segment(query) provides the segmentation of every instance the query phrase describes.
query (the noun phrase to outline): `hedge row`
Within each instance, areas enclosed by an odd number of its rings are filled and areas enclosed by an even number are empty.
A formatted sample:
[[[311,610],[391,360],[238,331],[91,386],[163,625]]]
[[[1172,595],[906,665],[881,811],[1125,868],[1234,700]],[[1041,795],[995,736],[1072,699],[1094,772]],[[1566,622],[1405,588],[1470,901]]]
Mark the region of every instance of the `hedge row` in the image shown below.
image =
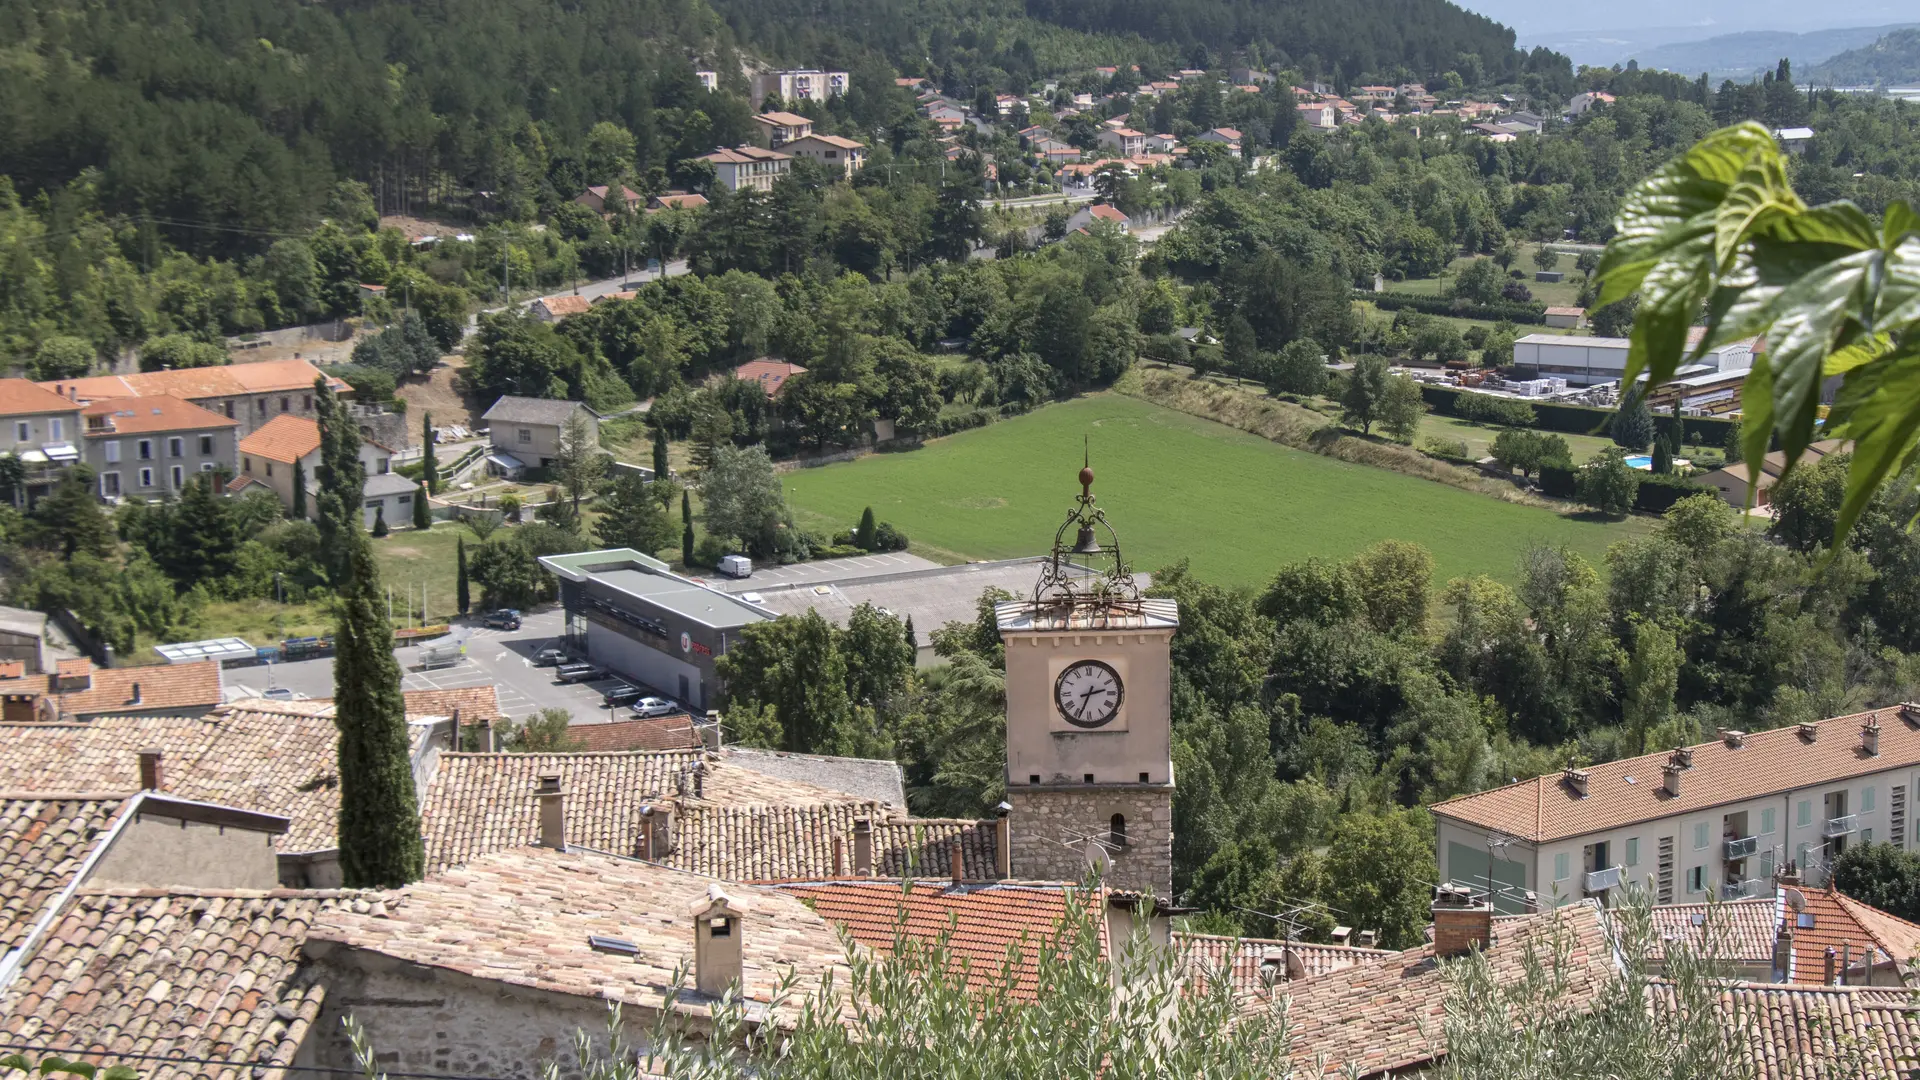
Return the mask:
[[[1680,500],[1694,494],[1715,491],[1712,487],[1681,477],[1665,474],[1646,473],[1641,476],[1634,503],[1634,511],[1651,514],[1662,514]],[[1546,495],[1569,499],[1576,498],[1576,468],[1544,466],[1538,471],[1540,490]]]
[[[1504,301],[1492,303],[1476,303],[1465,299],[1392,292],[1374,292],[1367,290],[1355,290],[1356,298],[1370,302],[1382,310],[1391,311],[1406,308],[1430,315],[1458,317],[1494,321],[1506,320],[1518,324],[1545,324],[1545,304]]]
[[[1536,416],[1532,427],[1544,430],[1576,434],[1605,434],[1616,410],[1541,401],[1528,401]],[[1705,417],[1680,417],[1684,430],[1683,441],[1696,445],[1722,446],[1734,423],[1728,419]],[[1476,420],[1472,406],[1464,416],[1455,403],[1459,397],[1494,397],[1442,386],[1422,385],[1423,400],[1436,412]],[[1663,433],[1669,431],[1675,421],[1670,415],[1656,414],[1656,428]]]

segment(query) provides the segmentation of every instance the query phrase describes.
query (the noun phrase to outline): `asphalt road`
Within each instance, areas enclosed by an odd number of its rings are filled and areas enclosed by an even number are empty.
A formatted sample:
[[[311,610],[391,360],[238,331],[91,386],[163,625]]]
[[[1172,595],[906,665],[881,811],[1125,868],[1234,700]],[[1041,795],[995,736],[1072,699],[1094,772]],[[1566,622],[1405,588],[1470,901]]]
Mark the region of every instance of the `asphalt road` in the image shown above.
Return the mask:
[[[403,670],[402,689],[453,689],[494,684],[501,709],[508,716],[520,720],[545,708],[563,708],[572,713],[575,725],[630,718],[625,707],[610,712],[601,699],[601,690],[617,680],[571,685],[555,683],[552,668],[534,667],[532,659],[540,650],[556,645],[563,619],[559,607],[526,614],[519,631],[492,630],[476,625],[456,625],[454,635],[427,644],[443,644],[450,640],[464,642],[467,655],[454,666],[427,671],[419,669],[421,646],[410,646],[394,650]],[[332,658],[228,669],[224,674],[228,698],[262,696],[269,687],[285,688],[304,698],[330,698],[334,695]]]

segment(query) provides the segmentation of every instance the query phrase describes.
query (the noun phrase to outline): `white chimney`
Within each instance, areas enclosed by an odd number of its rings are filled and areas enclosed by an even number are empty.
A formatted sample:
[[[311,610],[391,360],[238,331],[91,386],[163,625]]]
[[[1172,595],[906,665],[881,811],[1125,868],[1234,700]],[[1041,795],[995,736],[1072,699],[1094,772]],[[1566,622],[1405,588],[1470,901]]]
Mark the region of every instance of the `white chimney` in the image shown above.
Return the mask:
[[[1684,769],[1676,764],[1669,764],[1663,767],[1663,789],[1669,797],[1678,797],[1681,793],[1681,779]]]
[[[1587,798],[1589,774],[1586,770],[1569,767],[1564,770],[1563,778],[1577,798]]]
[[[1868,756],[1879,756],[1879,741],[1881,729],[1876,716],[1872,716],[1861,729],[1863,749]]]
[[[998,879],[1005,880],[1011,878],[1010,862],[1011,850],[1010,819],[1011,805],[1004,801],[997,806],[995,824],[995,871]]]

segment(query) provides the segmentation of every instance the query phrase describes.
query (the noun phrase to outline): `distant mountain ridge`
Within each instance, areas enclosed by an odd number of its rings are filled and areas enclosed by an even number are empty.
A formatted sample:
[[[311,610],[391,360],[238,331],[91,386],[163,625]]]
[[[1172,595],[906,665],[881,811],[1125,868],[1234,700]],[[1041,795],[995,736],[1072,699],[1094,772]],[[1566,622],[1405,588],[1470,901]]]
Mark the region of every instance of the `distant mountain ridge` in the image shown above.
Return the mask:
[[[1901,29],[1892,32],[1872,43],[1834,56],[1808,73],[1814,82],[1838,85],[1920,85],[1920,29]]]
[[[1730,78],[1740,80],[1774,68],[1780,58],[1788,58],[1796,71],[1806,71],[1849,50],[1859,50],[1904,27],[1898,25],[1824,30],[1798,34],[1776,31],[1749,31],[1713,37],[1698,41],[1666,44],[1634,52],[1631,57],[1643,68],[1666,70],[1686,74],[1708,72],[1713,79]]]

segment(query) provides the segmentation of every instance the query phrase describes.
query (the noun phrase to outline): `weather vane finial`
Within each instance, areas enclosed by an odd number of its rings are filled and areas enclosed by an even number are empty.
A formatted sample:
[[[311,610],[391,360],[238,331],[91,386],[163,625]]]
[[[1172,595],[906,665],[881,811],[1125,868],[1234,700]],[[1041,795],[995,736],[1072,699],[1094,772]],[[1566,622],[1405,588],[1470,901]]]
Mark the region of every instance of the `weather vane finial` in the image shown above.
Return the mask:
[[[1119,538],[1090,493],[1094,475],[1090,465],[1090,438],[1083,438],[1083,467],[1077,476],[1083,488],[1057,531],[1051,553],[1036,587],[1034,603],[1039,606],[1065,605],[1110,614],[1139,606],[1139,591],[1120,552]]]

